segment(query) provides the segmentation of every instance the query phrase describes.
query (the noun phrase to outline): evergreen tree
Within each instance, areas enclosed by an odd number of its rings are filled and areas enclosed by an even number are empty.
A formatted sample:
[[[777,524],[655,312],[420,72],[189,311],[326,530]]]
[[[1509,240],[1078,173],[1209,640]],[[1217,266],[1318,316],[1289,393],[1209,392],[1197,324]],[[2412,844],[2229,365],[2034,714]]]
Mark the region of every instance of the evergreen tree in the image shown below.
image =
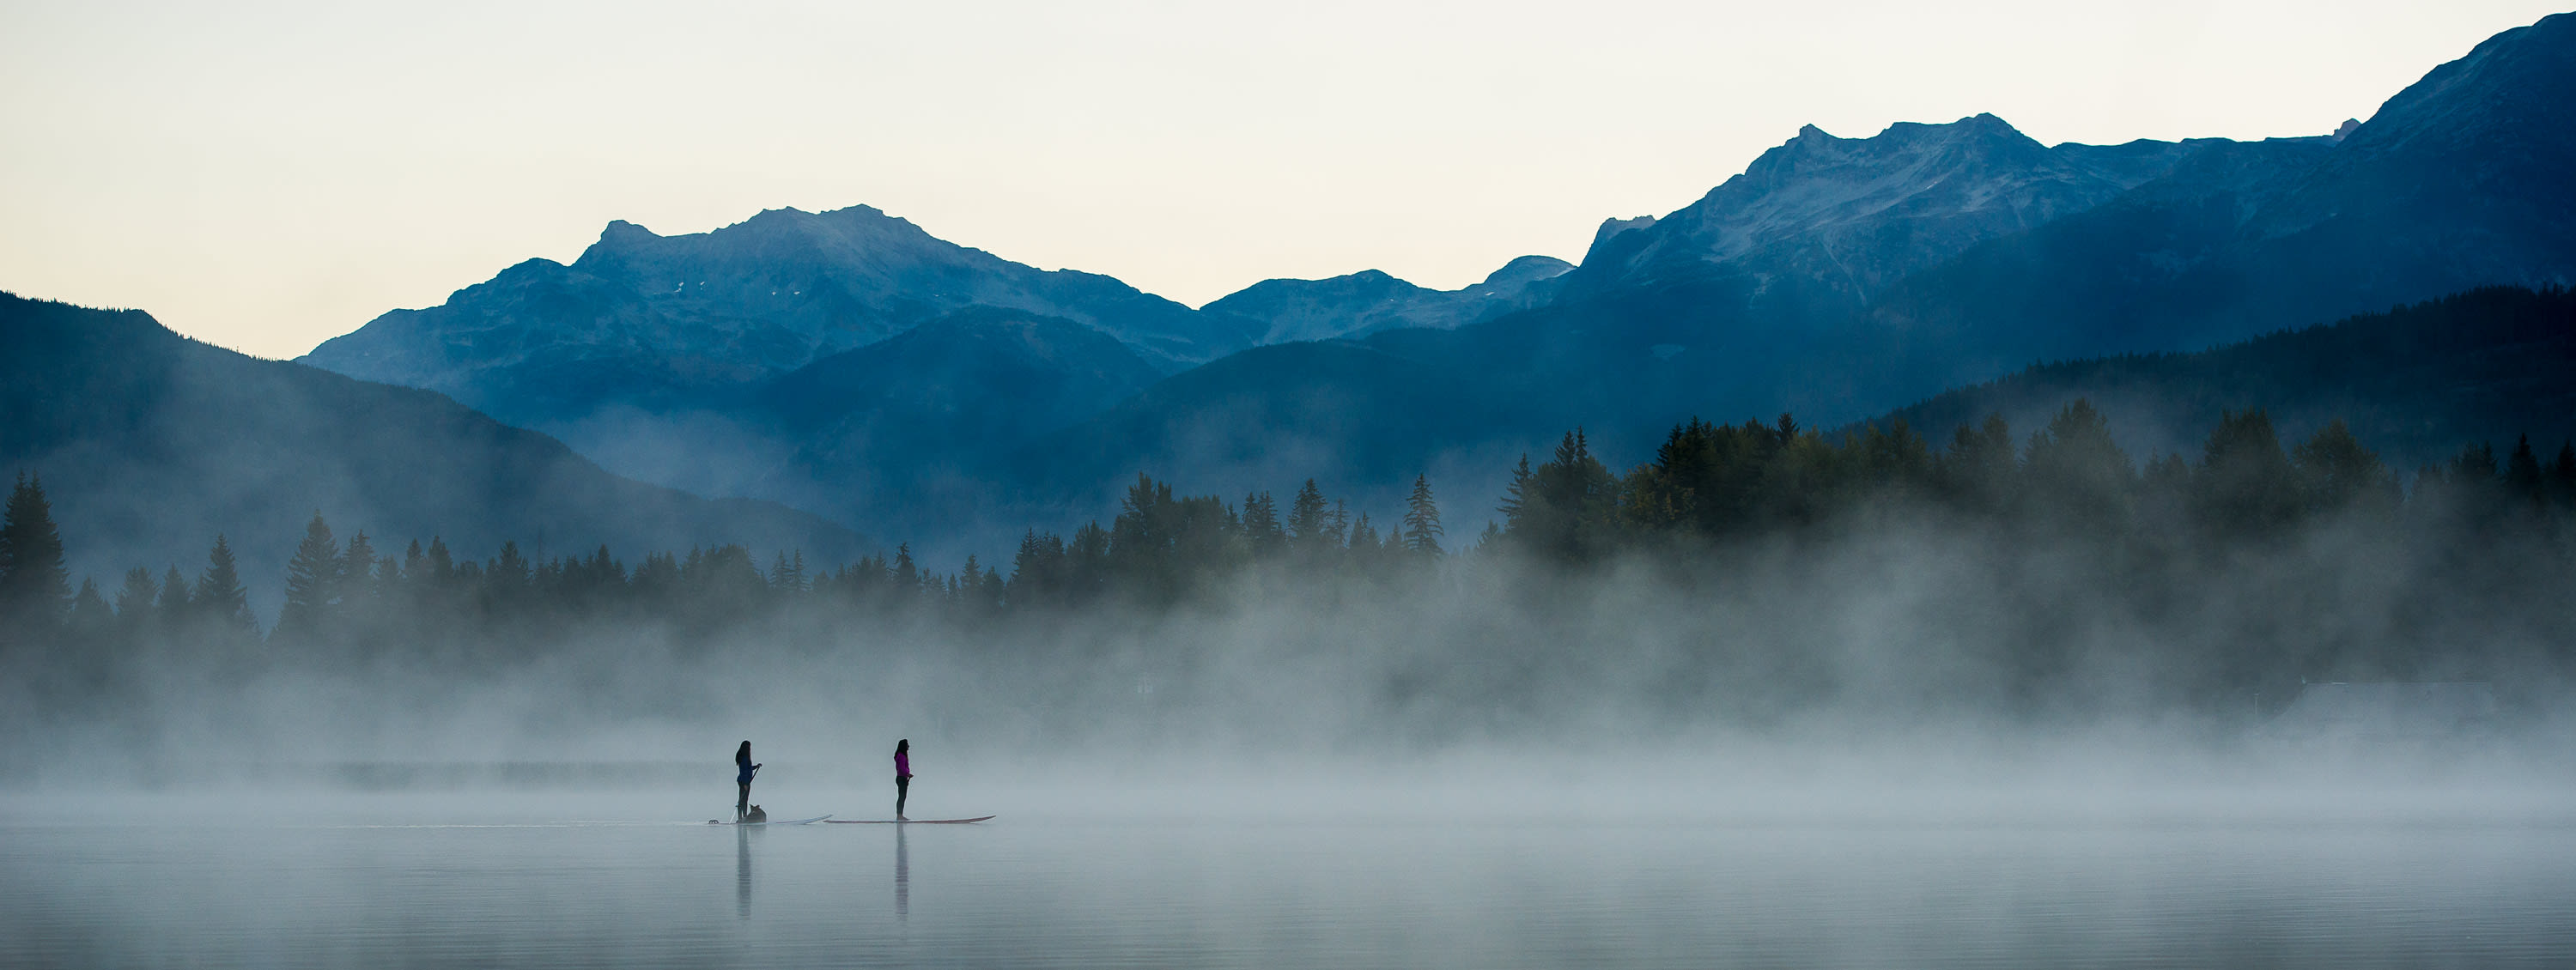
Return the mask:
[[[788,594],[801,594],[808,591],[809,585],[800,549],[796,550],[792,560],[785,551],[775,553],[769,580],[773,590]]]
[[[66,626],[73,639],[85,646],[100,646],[114,632],[118,618],[99,591],[95,582],[85,577],[77,593],[73,596],[66,620]]]
[[[1040,606],[1061,606],[1069,588],[1066,561],[1066,543],[1053,533],[1042,535],[1031,529],[1026,532],[1013,561],[1013,571],[1007,586],[1008,598],[1013,605]]]
[[[1934,473],[1940,488],[1956,502],[1969,509],[2000,514],[2015,497],[2018,468],[2008,423],[2000,413],[1990,413],[1977,428],[1961,425],[1954,432],[1951,447],[1937,460]]]
[[[344,618],[356,615],[372,615],[379,607],[392,563],[389,557],[378,557],[367,534],[361,531],[352,536],[341,556],[340,612]]]
[[[631,582],[631,589],[638,600],[647,603],[663,603],[679,591],[681,570],[676,555],[668,552],[650,553],[635,572]]]
[[[95,582],[85,577],[67,612],[54,653],[53,662],[59,674],[69,678],[71,687],[85,693],[94,693],[104,687],[118,642],[121,625],[117,616],[100,593]]]
[[[1534,478],[1527,454],[1523,453],[1511,474],[1504,497],[1496,510],[1505,517],[1499,526],[1489,523],[1487,531],[1488,538],[1509,534],[1517,528],[1528,511],[1535,488]]]
[[[1254,555],[1260,558],[1266,558],[1285,550],[1287,546],[1287,534],[1278,516],[1274,499],[1269,491],[1263,490],[1246,496],[1241,517],[1243,531]]]
[[[149,570],[142,567],[136,567],[124,573],[122,585],[113,602],[116,613],[130,624],[139,624],[149,617],[159,590]]]
[[[1380,544],[1378,534],[1368,515],[1363,511],[1349,528],[1347,547],[1355,553],[1373,553]]]
[[[456,565],[450,552],[439,536],[434,535],[432,542],[425,555],[425,574],[430,587],[442,589],[449,588],[455,581]],[[422,579],[421,571],[414,571],[414,581]]]
[[[2203,459],[2194,478],[2193,512],[2201,524],[2222,536],[2272,535],[2293,522],[2306,506],[2296,471],[2281,446],[2266,413],[2258,409],[2242,412],[2222,412],[2221,422],[2205,442]]]
[[[1329,524],[1329,506],[1314,479],[1309,478],[1302,484],[1292,500],[1291,509],[1287,524],[1287,533],[1291,545],[1305,550],[1320,545]]]
[[[2062,409],[2042,431],[2034,434],[2024,461],[2028,504],[2038,516],[2064,528],[2076,528],[2087,532],[2124,531],[2128,525],[2130,503],[2137,476],[2127,455],[2111,438],[2106,418],[2085,399],[2079,398]]]
[[[498,597],[513,598],[527,591],[532,581],[532,566],[514,542],[506,539],[498,555],[487,564],[484,570],[485,586]]]
[[[73,597],[64,560],[64,548],[40,480],[22,473],[18,478],[0,520],[0,624],[18,630],[31,630],[60,623]]]
[[[208,563],[189,596],[190,611],[197,616],[215,623],[219,629],[241,632],[256,631],[256,622],[249,609],[235,558],[224,535],[219,533],[208,555]]]
[[[1515,540],[1548,557],[1563,561],[1584,561],[1603,551],[1611,538],[1607,533],[1616,521],[1618,481],[1588,450],[1588,441],[1581,428],[1564,435],[1552,459],[1530,472],[1525,481],[1516,482],[1518,513],[1508,530]]]
[[[2504,472],[2504,484],[2508,495],[2519,502],[2538,505],[2545,501],[2544,480],[2540,464],[2526,434],[2519,437],[2515,448],[2507,460]]]
[[[308,638],[321,634],[336,604],[341,567],[338,545],[329,526],[317,509],[288,565],[284,601],[273,635],[285,639]]]
[[[1066,596],[1077,602],[1086,602],[1104,593],[1109,572],[1111,537],[1108,530],[1094,520],[1079,528],[1066,547],[1065,577],[1067,581]]]
[[[910,553],[908,543],[903,543],[898,546],[897,554],[892,570],[892,577],[897,590],[908,596],[918,594],[925,584],[925,578]]]
[[[168,566],[154,605],[155,615],[166,624],[178,622],[190,613],[191,588],[176,564]]]
[[[2365,448],[2342,419],[2335,419],[2294,450],[2293,457],[2310,508],[2319,511],[2343,508],[2365,497],[2382,493],[2390,474],[2377,455]]]
[[[2467,487],[2480,488],[2494,485],[2501,474],[2490,443],[2478,442],[2464,447],[2448,464],[2447,477],[2454,484]]]
[[[988,610],[998,609],[1005,605],[1007,600],[1007,583],[998,570],[988,567],[984,571],[975,593],[980,606]]]
[[[1436,556],[1441,554],[1440,538],[1443,534],[1438,507],[1426,476],[1418,475],[1407,502],[1407,511],[1402,520],[1404,546],[1408,551],[1419,555]]]

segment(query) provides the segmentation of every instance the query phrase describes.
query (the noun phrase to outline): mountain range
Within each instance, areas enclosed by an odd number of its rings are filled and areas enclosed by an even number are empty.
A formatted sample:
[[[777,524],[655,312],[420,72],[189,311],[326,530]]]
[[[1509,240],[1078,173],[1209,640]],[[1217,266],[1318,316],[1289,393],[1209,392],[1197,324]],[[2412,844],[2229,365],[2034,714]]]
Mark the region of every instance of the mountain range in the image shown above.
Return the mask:
[[[286,563],[312,515],[321,513],[343,538],[364,530],[381,553],[399,554],[408,542],[442,539],[460,559],[486,559],[512,540],[530,557],[586,554],[603,545],[631,565],[646,553],[741,542],[764,552],[798,550],[823,561],[850,558],[872,547],[840,524],[762,500],[703,498],[614,476],[542,434],[508,426],[433,392],[364,382],[300,364],[256,359],[179,336],[140,311],[105,311],[0,293],[0,441],[0,468],[35,473],[45,485],[73,572],[114,588],[114,576],[135,566],[197,574],[218,531],[235,553],[256,610],[268,616],[281,594]]]
[[[2576,17],[2560,14],[2492,37],[2332,136],[2044,146],[1990,114],[1842,139],[1809,126],[1691,204],[1659,217],[1607,220],[1578,264],[1524,256],[1462,291],[1432,291],[1372,270],[1324,280],[1267,280],[1194,310],[1095,274],[1040,270],[946,242],[878,210],[772,211],[715,232],[666,237],[617,221],[572,265],[528,260],[429,309],[393,311],[317,348],[303,361],[358,378],[436,390],[503,420],[551,433],[615,471],[705,493],[775,498],[881,535],[961,536],[1098,514],[1138,470],[1205,492],[1287,488],[1308,476],[1366,503],[1422,474],[1481,503],[1510,456],[1582,425],[1612,460],[1636,460],[1673,421],[1696,414],[1726,420],[1793,412],[1810,424],[1852,422],[2044,360],[2193,350],[2488,285],[2563,286],[2576,266]]]

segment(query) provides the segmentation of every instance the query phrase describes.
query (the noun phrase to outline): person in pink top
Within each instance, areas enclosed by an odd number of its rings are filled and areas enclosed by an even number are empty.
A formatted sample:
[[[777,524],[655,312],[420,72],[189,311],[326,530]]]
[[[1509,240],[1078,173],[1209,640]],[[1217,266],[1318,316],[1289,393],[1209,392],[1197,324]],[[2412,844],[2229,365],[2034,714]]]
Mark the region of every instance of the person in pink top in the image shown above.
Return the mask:
[[[909,767],[908,752],[909,744],[908,739],[899,739],[893,757],[896,773],[897,796],[896,817],[898,821],[905,821],[904,807],[908,792],[908,785],[912,775]]]

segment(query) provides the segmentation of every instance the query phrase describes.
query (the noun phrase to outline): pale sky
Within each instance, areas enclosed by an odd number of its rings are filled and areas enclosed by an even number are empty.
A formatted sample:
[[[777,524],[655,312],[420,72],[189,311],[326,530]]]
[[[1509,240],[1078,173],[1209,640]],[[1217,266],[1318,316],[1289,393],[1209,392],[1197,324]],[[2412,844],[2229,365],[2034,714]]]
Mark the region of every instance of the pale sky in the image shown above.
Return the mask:
[[[523,258],[574,259],[612,218],[671,234],[712,230],[768,208],[874,205],[952,241],[1046,268],[1079,267],[1195,306],[1266,277],[1324,277],[1374,267],[1431,287],[1461,287],[1522,253],[1578,258],[1602,218],[1665,213],[1692,201],[1808,122],[1845,137],[1992,111],[2042,142],[2324,134],[2492,34],[2552,13],[2549,3],[2228,0],[1887,2],[1075,3],[227,3],[0,0],[0,290],[100,306],[145,308],[182,333],[261,356],[292,357],[391,308],[429,306]]]

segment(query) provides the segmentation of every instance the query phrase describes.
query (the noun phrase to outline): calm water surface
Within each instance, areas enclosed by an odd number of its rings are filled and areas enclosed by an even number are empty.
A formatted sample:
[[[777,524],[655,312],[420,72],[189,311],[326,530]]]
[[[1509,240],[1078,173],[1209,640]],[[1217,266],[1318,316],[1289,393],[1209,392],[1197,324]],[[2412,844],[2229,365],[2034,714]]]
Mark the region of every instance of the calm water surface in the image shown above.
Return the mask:
[[[567,795],[510,799],[449,796],[345,798],[289,808],[206,798],[124,798],[88,811],[26,795],[0,804],[0,965],[20,966],[356,967],[449,965],[1131,967],[2051,967],[2084,966],[2413,967],[2567,966],[2576,959],[2576,827],[2546,819],[2293,822],[2174,818],[2113,824],[1806,822],[1793,818],[1573,820],[1428,815],[1332,820],[1055,817],[1033,809],[974,826],[707,827],[677,802]]]

